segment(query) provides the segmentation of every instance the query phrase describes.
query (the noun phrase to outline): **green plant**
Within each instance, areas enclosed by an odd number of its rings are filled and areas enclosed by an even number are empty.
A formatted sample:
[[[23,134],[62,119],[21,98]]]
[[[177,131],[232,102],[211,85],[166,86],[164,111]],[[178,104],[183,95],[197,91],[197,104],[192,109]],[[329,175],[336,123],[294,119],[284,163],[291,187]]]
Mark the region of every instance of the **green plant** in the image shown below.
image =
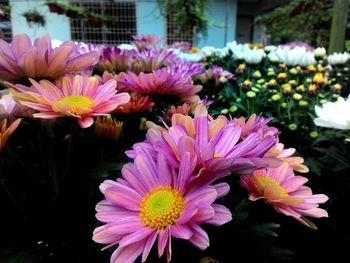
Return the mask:
[[[30,26],[35,25],[42,26],[43,28],[46,24],[46,22],[45,17],[36,10],[34,9],[35,10],[30,10],[23,13],[21,15],[25,17],[27,22]]]
[[[91,11],[86,8],[82,7],[63,1],[49,0],[51,1],[47,1],[46,0],[45,5],[49,6],[50,12],[60,13],[58,14],[64,14],[69,17],[72,18],[78,19],[82,19],[95,24],[97,20],[99,25],[102,22],[114,22],[118,20],[118,17],[114,16],[104,15],[99,14]]]
[[[293,0],[287,4],[272,10],[272,11],[256,17],[255,23],[266,26],[267,33],[270,37],[271,44],[279,44],[294,41],[300,41],[307,42],[315,46],[328,46],[331,20],[331,9],[327,7],[327,0]]]
[[[200,32],[206,35],[207,31],[208,20],[205,13],[205,7],[209,0],[157,0],[162,13],[166,17],[170,17],[175,20],[179,27],[179,31],[188,30],[188,28],[194,28],[195,32],[198,33]]]

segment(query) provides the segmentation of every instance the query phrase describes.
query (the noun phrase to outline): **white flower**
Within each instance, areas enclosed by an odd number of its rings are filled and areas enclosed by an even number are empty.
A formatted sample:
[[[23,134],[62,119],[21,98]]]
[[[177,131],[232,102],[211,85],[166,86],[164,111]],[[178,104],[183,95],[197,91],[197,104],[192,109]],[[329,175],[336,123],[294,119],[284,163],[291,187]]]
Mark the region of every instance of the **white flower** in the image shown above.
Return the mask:
[[[350,54],[346,52],[342,53],[334,53],[330,55],[329,55],[327,59],[329,64],[333,65],[340,64],[344,64],[348,61]]]
[[[279,61],[279,57],[277,56],[275,52],[271,52],[268,54],[268,58],[270,62],[278,62]]]
[[[181,52],[177,52],[176,55],[180,58],[186,61],[193,62],[198,62],[205,58],[205,56],[201,53],[186,53],[179,51]]]
[[[130,44],[127,44],[123,43],[125,44],[120,44],[117,46],[119,49],[128,50],[136,50],[138,49],[134,46]]]
[[[216,48],[211,46],[206,46],[201,49],[201,50],[204,54],[206,56],[210,56],[216,53]]]
[[[277,47],[273,45],[268,45],[270,46],[267,46],[264,48],[265,52],[269,52],[274,51],[278,48]]]
[[[321,106],[323,107],[315,106],[315,110],[318,116],[313,122],[318,126],[338,129],[345,130],[350,130],[350,115],[348,114],[350,111],[350,97],[346,100],[340,96],[336,102],[327,102]]]
[[[319,57],[321,58],[325,56],[326,54],[326,49],[322,47],[319,47],[315,49],[314,52],[315,57]]]
[[[256,64],[260,63],[265,56],[266,56],[265,52],[261,49],[250,49],[244,52],[244,59],[247,63],[252,64]]]
[[[288,47],[285,46],[281,47],[277,47],[279,48],[275,51],[277,56],[279,57],[279,60],[287,65],[291,66],[295,66],[297,65],[302,66],[306,66],[315,64],[316,62],[314,55],[312,52],[308,52],[305,48],[306,47],[301,47],[297,46],[291,49]]]

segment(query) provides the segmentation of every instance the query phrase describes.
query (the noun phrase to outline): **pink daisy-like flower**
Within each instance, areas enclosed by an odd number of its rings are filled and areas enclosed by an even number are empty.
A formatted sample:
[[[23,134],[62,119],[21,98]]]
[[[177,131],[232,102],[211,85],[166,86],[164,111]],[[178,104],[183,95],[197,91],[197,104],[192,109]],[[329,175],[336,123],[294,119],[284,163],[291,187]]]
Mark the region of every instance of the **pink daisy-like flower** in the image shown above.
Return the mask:
[[[133,263],[142,253],[142,262],[146,261],[152,247],[157,243],[158,257],[162,256],[165,249],[168,263],[171,259],[171,247],[172,237],[187,240],[195,246],[203,250],[209,246],[209,238],[206,232],[201,228],[200,224],[206,224],[221,225],[229,222],[232,218],[230,211],[222,205],[213,204],[216,199],[227,194],[229,190],[228,184],[224,183],[213,185],[207,185],[189,188],[187,183],[192,174],[193,168],[189,153],[182,156],[181,165],[178,171],[168,164],[163,154],[159,153],[155,161],[145,150],[144,152],[136,157],[134,164],[130,163],[124,166],[122,170],[122,177],[116,181],[108,180],[101,184],[100,188],[106,199],[97,204],[96,208],[97,212],[96,218],[106,224],[95,229],[92,237],[95,242],[106,244],[106,248],[115,245],[119,245],[111,257],[110,263]]]
[[[131,96],[127,93],[122,93],[116,94],[116,84],[115,80],[110,80],[101,85],[98,78],[94,77],[86,77],[78,75],[74,76],[68,76],[58,80],[55,84],[47,80],[41,80],[39,83],[30,78],[33,87],[28,87],[21,85],[13,85],[8,83],[11,87],[19,91],[14,93],[14,98],[22,104],[40,112],[33,114],[34,117],[48,119],[67,116],[77,118],[78,123],[82,128],[86,128],[92,125],[94,121],[93,116],[105,116],[119,106],[128,103]]]
[[[148,110],[154,106],[154,102],[147,96],[143,96],[139,94],[132,92],[130,95],[130,101],[127,103],[115,109],[112,113],[117,114],[128,114]]]
[[[150,49],[155,50],[159,48],[160,48],[158,44],[164,39],[155,35],[140,35],[138,36],[133,36],[134,41],[132,41],[132,43],[139,51],[144,50],[148,50]]]
[[[1,153],[5,146],[8,140],[12,133],[16,130],[19,125],[21,121],[21,119],[18,119],[16,120],[8,126],[7,125],[7,119],[2,119],[4,120],[0,121],[0,153]]]
[[[170,164],[176,168],[179,168],[181,164],[181,156],[186,152],[191,152],[191,161],[195,162],[195,166],[198,173],[193,179],[202,181],[202,183],[212,182],[221,177],[226,176],[233,172],[237,174],[247,174],[255,169],[268,166],[262,158],[267,151],[276,144],[276,140],[272,135],[262,139],[259,133],[253,133],[243,140],[241,138],[241,128],[230,124],[225,117],[221,116],[214,120],[209,118],[205,106],[197,107],[194,118],[180,114],[174,114],[171,121],[173,126],[164,128],[148,122],[149,129],[147,135],[147,141],[143,143],[146,148],[146,144],[151,144],[159,151],[163,152]],[[132,158],[138,150],[136,147],[134,150],[127,151],[127,155]]]
[[[304,160],[302,157],[292,156],[296,151],[294,148],[284,149],[284,144],[280,143],[278,143],[273,147],[265,154],[264,159],[269,162],[272,166],[279,166],[281,161],[289,164],[292,169],[297,172],[304,173],[310,172],[307,166],[303,165]]]
[[[84,71],[97,63],[98,57],[98,52],[89,52],[82,55],[80,54],[76,45],[72,42],[65,42],[57,48],[52,48],[51,40],[49,36],[47,35],[37,39],[32,44],[30,37],[25,34],[15,35],[10,45],[0,38],[0,79],[8,81],[17,81],[28,78],[39,79],[49,79],[53,80],[67,73],[76,73]]]
[[[102,55],[101,55],[99,63],[96,65],[96,69],[102,72],[107,71],[113,73],[117,73],[127,71],[129,70],[134,59],[137,53],[135,50],[131,50],[121,49],[117,47],[108,47],[104,49],[103,50]]]
[[[138,75],[133,72],[125,73],[120,73],[117,77],[118,87],[127,90],[133,91],[143,95],[148,95],[171,96],[184,102],[191,101],[202,88],[202,86],[197,85],[193,85],[193,81],[189,78],[184,78],[181,74],[177,74],[174,72],[170,72],[165,68],[154,71],[154,72],[146,74],[142,72]]]
[[[327,211],[318,207],[320,203],[325,203],[329,198],[323,194],[312,195],[312,190],[304,185],[308,180],[307,178],[300,176],[295,176],[292,170],[288,164],[284,163],[279,168],[271,168],[255,171],[249,175],[241,176],[241,183],[242,187],[249,191],[249,199],[253,201],[261,199],[273,206],[275,210],[281,213],[292,217],[311,228],[316,229],[317,227],[305,217],[313,217],[317,218],[324,217],[328,217]]]
[[[173,51],[163,48],[162,48],[158,50],[143,50],[136,55],[132,63],[130,70],[137,73],[141,72],[148,73],[170,65],[170,64],[175,63],[181,61]]]
[[[258,132],[259,133],[260,133],[262,138],[264,138],[267,136],[273,136],[277,138],[278,134],[278,129],[274,127],[270,127],[267,125],[271,120],[271,118],[265,119],[261,116],[256,116],[258,115],[254,114],[247,119],[243,117],[233,119],[231,122],[235,125],[239,125],[241,128],[241,138],[245,138],[250,135],[249,134]]]

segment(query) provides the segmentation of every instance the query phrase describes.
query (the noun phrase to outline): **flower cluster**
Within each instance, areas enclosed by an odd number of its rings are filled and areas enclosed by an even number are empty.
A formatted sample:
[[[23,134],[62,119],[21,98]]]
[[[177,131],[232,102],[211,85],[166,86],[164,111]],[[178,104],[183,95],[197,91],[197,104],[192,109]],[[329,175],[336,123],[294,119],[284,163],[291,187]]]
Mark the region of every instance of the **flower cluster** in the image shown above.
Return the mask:
[[[294,152],[287,150],[276,159],[267,154],[277,145],[277,129],[267,126],[269,120],[254,116],[247,120],[243,118],[230,120],[222,116],[212,119],[203,105],[197,105],[194,118],[178,113],[172,114],[171,127],[164,128],[153,123],[148,123],[149,128],[146,141],[134,145],[132,150],[125,152],[135,161],[124,166],[122,170],[122,178],[115,181],[108,180],[101,184],[100,189],[106,199],[98,203],[96,217],[105,224],[95,229],[93,239],[97,242],[110,246],[119,244],[112,256],[111,262],[134,262],[142,253],[142,263],[146,260],[151,249],[158,238],[158,257],[162,256],[165,250],[168,263],[171,259],[171,238],[179,238],[187,240],[200,249],[209,247],[209,237],[200,225],[205,224],[223,225],[232,219],[231,213],[225,206],[214,204],[215,200],[229,193],[229,186],[226,182],[216,183],[217,180],[231,174],[243,175],[241,179],[241,185],[250,192],[250,199],[254,201],[264,197],[266,202],[272,204],[277,211],[297,219],[311,228],[316,228],[305,216],[314,217],[326,217],[327,213],[317,206],[327,200],[326,195],[312,195],[310,188],[302,186],[306,181],[305,177],[294,176],[289,160],[298,157],[288,157]]]

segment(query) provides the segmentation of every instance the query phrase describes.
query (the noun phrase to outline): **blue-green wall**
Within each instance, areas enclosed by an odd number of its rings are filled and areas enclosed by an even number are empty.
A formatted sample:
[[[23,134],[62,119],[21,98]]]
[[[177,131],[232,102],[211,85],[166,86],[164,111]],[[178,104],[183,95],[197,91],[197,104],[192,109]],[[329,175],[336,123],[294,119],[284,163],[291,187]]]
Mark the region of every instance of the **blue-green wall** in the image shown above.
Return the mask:
[[[143,0],[141,1],[136,1],[137,28],[137,34],[139,35],[152,34],[163,37],[165,38],[166,30],[166,26],[165,21],[161,13],[156,1],[149,0],[147,1]]]
[[[64,15],[58,15],[54,13],[50,13],[48,7],[45,5],[43,0],[10,0],[11,10],[11,18],[12,28],[13,34],[25,33],[29,35],[32,39],[39,37],[45,34],[50,34],[53,39],[62,40],[60,41],[70,40],[70,26],[69,19]],[[26,19],[20,14],[30,10],[36,10],[40,13],[45,16],[46,23],[45,27],[38,26],[34,26],[30,27],[26,21]]]
[[[200,37],[198,45],[200,47],[206,46],[223,47],[227,44],[225,43],[235,40],[236,30],[237,4],[237,0],[212,0],[206,9],[206,13],[209,21],[207,37],[199,36]]]

